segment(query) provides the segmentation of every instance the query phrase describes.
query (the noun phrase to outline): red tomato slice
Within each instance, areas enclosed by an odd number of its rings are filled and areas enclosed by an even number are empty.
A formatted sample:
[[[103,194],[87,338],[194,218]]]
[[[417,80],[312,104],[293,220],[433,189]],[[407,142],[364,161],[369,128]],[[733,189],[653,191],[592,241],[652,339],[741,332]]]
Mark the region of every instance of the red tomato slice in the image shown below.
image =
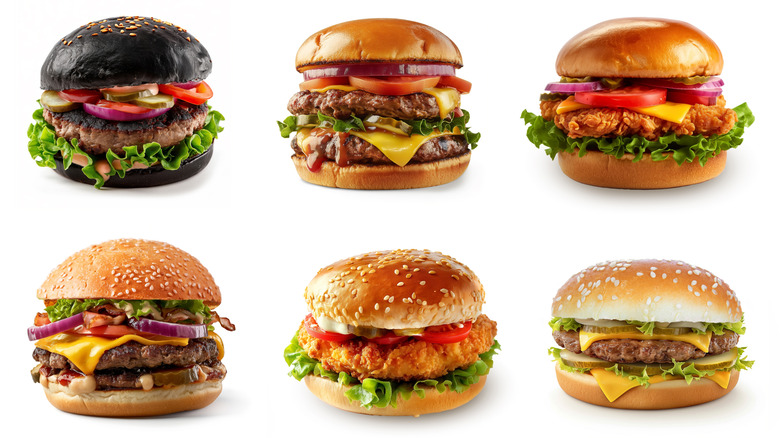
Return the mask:
[[[320,328],[312,314],[308,314],[304,320],[304,327],[309,335],[316,338],[328,341],[337,342],[343,342],[356,336],[352,334],[343,334],[325,331]]]
[[[472,321],[468,321],[461,324],[451,324],[429,327],[420,335],[421,339],[427,342],[444,344],[460,342],[468,337],[472,327]]]
[[[437,87],[448,87],[455,88],[459,93],[466,94],[470,92],[472,85],[470,82],[455,76],[442,76],[438,82]]]
[[[602,107],[644,107],[662,104],[666,102],[667,90],[660,88],[653,88],[642,86],[628,86],[612,90],[577,92],[575,94],[575,101],[584,104]]]
[[[58,94],[62,99],[71,102],[87,103],[94,104],[98,102],[102,98],[102,94],[98,90],[78,89],[69,89],[67,90],[59,91]]]
[[[303,82],[299,86],[301,91],[324,88],[328,86],[335,85],[349,85],[349,77],[330,77],[328,78],[319,78],[313,79]]]
[[[136,334],[141,334],[140,332],[127,325],[107,325],[105,326],[100,326],[87,329],[82,327],[72,330],[72,332],[83,335],[97,336],[111,338],[117,338],[125,335]]]
[[[708,105],[715,105],[717,101],[717,97],[699,96],[688,93],[684,91],[679,91],[669,89],[671,90],[667,90],[667,101],[673,102],[684,103],[693,105],[697,104]]]
[[[385,334],[381,336],[373,338],[365,338],[369,341],[381,345],[393,345],[399,343],[408,338],[409,336],[397,335],[391,330]]]
[[[422,89],[435,87],[439,82],[440,77],[436,76],[416,76],[368,77],[350,76],[349,81],[350,85],[373,94],[388,95],[406,95],[420,92]]]
[[[97,106],[116,110],[123,112],[135,114],[142,114],[152,110],[150,109],[135,105],[130,103],[124,102],[116,102],[105,100],[101,100],[96,103]]]
[[[209,99],[213,97],[213,92],[206,82],[202,81],[194,87],[190,89],[187,89],[175,86],[171,84],[159,84],[159,91],[173,96],[189,103],[199,105],[206,102]]]

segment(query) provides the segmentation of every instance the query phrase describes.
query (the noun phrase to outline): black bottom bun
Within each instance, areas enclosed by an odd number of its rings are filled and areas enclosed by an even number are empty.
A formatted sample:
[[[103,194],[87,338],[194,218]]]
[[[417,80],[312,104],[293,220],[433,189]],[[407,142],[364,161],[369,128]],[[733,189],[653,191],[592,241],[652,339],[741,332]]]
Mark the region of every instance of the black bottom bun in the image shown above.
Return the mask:
[[[368,409],[361,407],[359,402],[349,400],[344,394],[349,387],[322,377],[308,375],[303,379],[309,390],[326,403],[343,410],[361,414],[383,416],[412,416],[416,417],[425,414],[437,413],[456,408],[470,401],[483,389],[487,376],[482,376],[478,382],[470,386],[466,391],[459,393],[448,390],[440,393],[434,388],[425,388],[425,398],[421,398],[413,393],[408,401],[398,396],[398,404],[397,408],[389,407],[379,408],[375,407]]]
[[[182,162],[178,170],[165,170],[161,165],[156,165],[143,169],[134,169],[127,171],[124,178],[112,176],[105,182],[104,187],[121,188],[138,188],[160,186],[178,182],[191,177],[203,170],[211,160],[214,145],[212,144],[204,153],[189,157]],[[95,181],[83,174],[81,165],[72,164],[68,169],[64,168],[61,156],[55,156],[56,164],[55,172],[69,179],[94,186]]]

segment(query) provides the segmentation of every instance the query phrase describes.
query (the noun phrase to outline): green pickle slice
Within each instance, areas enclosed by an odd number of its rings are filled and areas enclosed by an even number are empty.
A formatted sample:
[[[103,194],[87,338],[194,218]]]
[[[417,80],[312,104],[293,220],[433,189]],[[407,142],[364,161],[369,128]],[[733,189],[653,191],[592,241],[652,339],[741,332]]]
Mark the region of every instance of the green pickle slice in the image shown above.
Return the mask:
[[[373,115],[366,118],[362,123],[367,127],[373,127],[381,129],[401,135],[411,136],[413,130],[412,126],[400,120],[387,117],[384,117]]]
[[[154,386],[181,385],[196,382],[199,378],[199,366],[191,366],[191,367],[159,371],[151,373],[154,381]]]
[[[72,102],[62,99],[59,95],[57,91],[47,90],[42,93],[40,103],[47,109],[52,112],[67,112],[79,108],[81,104],[76,102]]]
[[[172,95],[162,94],[158,94],[156,95],[152,95],[139,98],[132,101],[133,104],[144,107],[154,109],[166,108],[170,108],[175,104],[175,100]]]

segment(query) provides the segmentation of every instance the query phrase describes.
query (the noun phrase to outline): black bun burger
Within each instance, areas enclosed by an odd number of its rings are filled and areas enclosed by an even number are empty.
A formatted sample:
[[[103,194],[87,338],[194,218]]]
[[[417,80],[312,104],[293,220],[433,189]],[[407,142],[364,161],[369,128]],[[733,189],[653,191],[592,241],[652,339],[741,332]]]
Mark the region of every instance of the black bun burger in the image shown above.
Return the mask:
[[[207,103],[214,93],[204,80],[211,72],[212,62],[208,51],[195,37],[179,26],[152,17],[124,16],[89,22],[62,38],[51,51],[41,69],[41,108],[33,113],[34,122],[28,130],[28,150],[39,166],[52,168],[67,178],[101,187],[149,187],[177,182],[198,173],[210,161],[212,141],[222,129],[219,124],[224,118],[219,112],[211,111]]]

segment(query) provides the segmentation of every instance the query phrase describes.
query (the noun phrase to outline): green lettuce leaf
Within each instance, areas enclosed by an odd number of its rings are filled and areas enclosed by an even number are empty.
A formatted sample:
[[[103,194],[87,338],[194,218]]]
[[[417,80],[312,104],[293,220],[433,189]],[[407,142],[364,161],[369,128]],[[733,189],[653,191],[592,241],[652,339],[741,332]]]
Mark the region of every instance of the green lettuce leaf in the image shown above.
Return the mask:
[[[625,322],[629,323],[628,324],[637,326],[637,330],[641,332],[646,335],[653,335],[654,328],[656,322],[650,321],[652,322],[632,321],[630,320]]]
[[[678,165],[696,160],[704,167],[709,158],[729,149],[735,148],[743,142],[742,136],[746,127],[751,125],[756,120],[748,105],[744,103],[732,109],[737,113],[738,120],[733,129],[725,134],[706,137],[702,135],[677,135],[672,132],[653,141],[637,135],[626,137],[608,137],[598,138],[592,137],[570,138],[551,121],[524,110],[521,116],[528,126],[527,137],[537,148],[544,144],[546,153],[552,160],[559,152],[576,153],[583,157],[590,150],[596,150],[620,158],[626,153],[635,155],[634,162],[641,160],[644,154],[649,153],[653,161],[662,161],[671,156]]]
[[[117,154],[109,149],[105,156],[112,167],[109,176],[123,178],[126,172],[136,162],[149,166],[158,163],[166,170],[175,170],[179,168],[182,161],[189,157],[203,153],[210,147],[214,140],[223,129],[219,124],[226,119],[221,113],[210,109],[205,120],[204,127],[186,138],[176,145],[164,148],[156,141],[139,146],[124,146],[124,154]],[[73,154],[86,156],[88,163],[81,171],[89,178],[95,181],[95,188],[101,188],[105,182],[94,166],[99,157],[82,151],[78,146],[78,140],[73,139],[69,142],[63,138],[56,136],[54,127],[47,123],[43,117],[43,109],[41,108],[33,113],[34,122],[28,127],[28,151],[37,164],[42,167],[56,168],[55,155],[60,154],[64,157],[63,164],[66,169],[71,166]],[[112,168],[114,160],[120,160],[121,164],[119,168]]]
[[[569,318],[553,317],[548,324],[555,332],[562,329],[566,331],[574,331],[578,330],[582,325],[576,322],[574,318]]]
[[[186,310],[196,315],[202,316],[206,325],[210,322],[211,316],[209,307],[201,300],[124,300],[102,299],[59,299],[51,306],[46,307],[45,310],[49,317],[50,321],[54,322],[72,316],[100,305],[111,304],[118,308],[125,310],[129,318],[137,318],[149,315],[159,315],[162,309],[179,308]]]

